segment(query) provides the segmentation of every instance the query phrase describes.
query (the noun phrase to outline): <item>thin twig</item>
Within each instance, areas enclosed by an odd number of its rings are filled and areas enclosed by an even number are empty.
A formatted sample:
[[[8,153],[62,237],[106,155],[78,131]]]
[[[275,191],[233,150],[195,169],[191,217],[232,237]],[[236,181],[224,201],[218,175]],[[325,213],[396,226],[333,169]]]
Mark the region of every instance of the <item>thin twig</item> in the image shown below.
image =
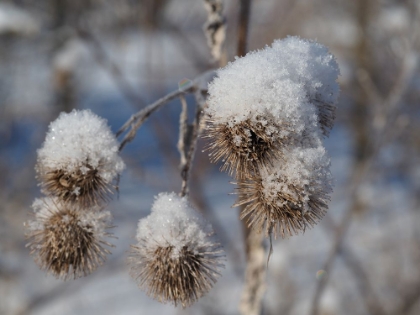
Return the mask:
[[[201,100],[197,95],[202,93],[198,90],[195,94],[196,98],[196,112],[194,121],[191,127],[191,139],[186,156],[186,161],[181,170],[182,184],[182,189],[180,195],[184,196],[188,194],[188,184],[189,176],[193,160],[198,139],[201,132],[200,127],[203,110]]]
[[[356,277],[359,290],[361,296],[365,303],[365,307],[370,314],[381,315],[387,314],[375,292],[370,281],[369,280],[367,272],[363,269],[362,265],[358,260],[356,256],[351,252],[347,246],[343,246],[340,252],[342,258],[349,269]]]
[[[187,103],[184,95],[181,95],[180,98],[182,108],[180,116],[179,129],[179,138],[177,146],[180,156],[180,168],[182,168],[186,163],[186,154],[187,154],[186,150],[188,141],[187,137],[189,133],[188,130],[188,105]]]
[[[222,0],[204,0],[204,4],[208,14],[207,20],[204,24],[203,29],[207,39],[208,46],[210,47],[212,56],[216,61],[220,61],[222,54],[222,50],[223,44],[225,40],[226,34],[226,20],[222,13],[223,9],[223,4]]]
[[[129,129],[131,130],[126,134],[121,143],[119,150],[121,151],[125,146],[129,142],[133,140],[135,136],[137,131],[149,116],[158,109],[172,100],[180,96],[193,90],[195,88],[192,86],[187,89],[182,89],[176,90],[168,94],[136,113],[132,115],[128,121],[123,125],[117,133],[117,137]]]
[[[188,125],[188,105],[184,96],[181,94],[180,99],[182,106],[182,110],[180,116],[179,140],[177,145],[180,156],[180,163],[179,167],[181,172],[182,184],[180,195],[182,197],[188,195],[188,187],[187,183],[188,179],[188,155],[191,144],[193,129],[193,125]]]
[[[134,114],[127,120],[117,133],[117,138],[129,129],[131,130],[126,134],[121,143],[119,150],[121,151],[125,146],[129,142],[133,140],[135,136],[137,131],[148,117],[154,112],[167,103],[176,98],[182,95],[190,93],[197,92],[203,93],[207,91],[207,84],[213,79],[216,74],[214,70],[210,70],[203,73],[198,76],[193,80],[184,85],[177,90],[173,91],[151,104]]]
[[[354,275],[358,285],[360,289],[361,297],[364,300],[366,308],[371,314],[387,314],[382,306],[382,304],[375,292],[367,274],[364,269],[361,262],[357,258],[349,246],[343,245],[339,253],[341,257],[347,266],[350,271]],[[337,228],[333,221],[330,217],[326,217],[324,220],[328,224],[324,225],[337,232]]]

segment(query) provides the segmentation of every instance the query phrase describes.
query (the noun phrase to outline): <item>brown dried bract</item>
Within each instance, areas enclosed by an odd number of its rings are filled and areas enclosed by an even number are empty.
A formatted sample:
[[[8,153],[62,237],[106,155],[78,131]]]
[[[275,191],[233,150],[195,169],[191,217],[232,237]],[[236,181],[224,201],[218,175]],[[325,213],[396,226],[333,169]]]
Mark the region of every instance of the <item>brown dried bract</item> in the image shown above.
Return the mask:
[[[313,183],[313,193],[309,193],[309,200],[304,200],[305,187],[288,186],[290,190],[295,192],[294,196],[280,191],[276,196],[269,196],[269,198],[264,194],[262,180],[260,176],[253,176],[253,178],[239,182],[237,187],[238,201],[233,207],[245,205],[245,208],[241,211],[240,219],[247,219],[248,225],[260,231],[264,230],[267,237],[271,235],[285,237],[292,236],[299,233],[299,231],[304,231],[308,227],[312,227],[323,218],[328,208],[327,202],[329,198],[327,194],[322,188],[316,189],[316,183]]]
[[[241,179],[248,178],[258,171],[258,167],[266,167],[272,164],[272,160],[281,159],[280,142],[273,140],[274,136],[268,133],[266,127],[260,122],[255,124],[247,120],[232,126],[218,123],[209,118],[205,138],[209,138],[209,143],[204,150],[210,151],[209,157],[212,164],[222,160],[223,164],[221,168],[222,171],[228,171],[229,175]]]
[[[56,277],[64,280],[73,279],[88,275],[92,272],[106,260],[106,255],[111,252],[103,247],[105,246],[113,246],[102,240],[91,224],[95,222],[88,223],[81,220],[80,212],[74,209],[61,205],[57,205],[61,209],[57,211],[53,210],[49,210],[49,214],[45,216],[36,218],[36,221],[32,221],[29,225],[36,226],[36,228],[30,228],[30,232],[26,235],[29,240],[28,246],[30,250],[40,268],[52,274]],[[106,232],[102,235],[109,236],[113,236]]]
[[[109,200],[112,193],[112,186],[105,181],[99,174],[98,168],[95,168],[87,163],[83,167],[84,173],[80,167],[77,171],[70,173],[61,169],[49,170],[51,169],[43,169],[39,166],[37,167],[39,175],[38,176],[41,182],[42,190],[46,195],[59,197],[62,201],[80,205],[82,207],[89,207],[105,203]]]
[[[179,253],[174,254],[175,248],[169,245],[165,247],[160,246],[149,248],[150,241],[145,240],[137,246],[132,246],[129,261],[131,265],[130,275],[135,278],[140,288],[146,291],[149,296],[163,303],[171,302],[176,306],[180,303],[184,308],[189,306],[202,296],[209,291],[220,275],[218,269],[223,266],[221,259],[223,252],[219,244],[213,244],[206,247],[183,246]]]
[[[328,137],[333,126],[336,115],[335,110],[336,112],[336,106],[334,105],[323,102],[317,99],[313,99],[313,101],[318,111],[318,121],[322,131],[322,134],[326,137]]]

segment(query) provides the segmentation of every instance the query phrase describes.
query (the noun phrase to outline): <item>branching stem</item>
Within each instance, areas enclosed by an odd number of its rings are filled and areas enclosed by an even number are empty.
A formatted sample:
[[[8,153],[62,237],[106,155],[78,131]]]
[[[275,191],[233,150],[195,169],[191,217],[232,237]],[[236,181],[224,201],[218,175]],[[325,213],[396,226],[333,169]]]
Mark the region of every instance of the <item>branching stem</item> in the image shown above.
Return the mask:
[[[126,134],[121,143],[119,148],[120,152],[125,146],[128,143],[134,139],[137,131],[150,115],[161,107],[169,102],[174,99],[186,93],[190,92],[194,90],[194,86],[192,86],[187,89],[182,89],[176,90],[168,94],[136,113],[132,115],[128,121],[123,125],[117,133],[117,137],[129,129],[131,130]]]

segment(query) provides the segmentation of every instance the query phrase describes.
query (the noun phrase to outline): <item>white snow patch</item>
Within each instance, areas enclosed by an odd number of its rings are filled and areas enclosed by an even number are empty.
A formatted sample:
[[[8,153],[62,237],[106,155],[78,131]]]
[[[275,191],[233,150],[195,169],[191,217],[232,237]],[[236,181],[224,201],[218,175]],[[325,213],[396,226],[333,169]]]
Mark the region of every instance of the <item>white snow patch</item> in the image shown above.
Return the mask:
[[[267,46],[265,49],[248,53],[245,57],[237,59],[218,71],[218,76],[209,85],[209,95],[207,112],[216,122],[234,125],[249,119],[252,123],[257,123],[259,119],[267,117],[276,125],[284,126],[295,134],[299,134],[306,129],[309,133],[317,132],[317,124],[319,112],[318,105],[323,103],[335,106],[339,92],[339,87],[336,81],[339,74],[338,66],[335,60],[326,47],[315,42],[294,37],[287,37],[286,39],[274,41],[271,47]]]
[[[172,253],[176,258],[182,248],[187,245],[192,249],[199,247],[204,247],[213,245],[214,241],[211,236],[213,232],[211,225],[205,221],[203,217],[195,210],[190,206],[186,197],[180,197],[173,193],[161,193],[156,197],[151,210],[151,214],[147,217],[139,221],[136,239],[140,242],[144,242],[144,240],[151,240],[150,244],[154,244],[158,247],[174,246]]]
[[[70,113],[66,113],[62,112],[57,119],[50,124],[46,139],[41,149],[38,150],[38,163],[42,172],[44,170],[59,169],[64,170],[70,173],[80,169],[86,171],[86,163],[93,168],[98,170],[98,173],[106,183],[111,182],[125,167],[124,163],[118,154],[118,142],[108,126],[106,120],[96,115],[89,110],[84,110],[80,111],[74,110]]]

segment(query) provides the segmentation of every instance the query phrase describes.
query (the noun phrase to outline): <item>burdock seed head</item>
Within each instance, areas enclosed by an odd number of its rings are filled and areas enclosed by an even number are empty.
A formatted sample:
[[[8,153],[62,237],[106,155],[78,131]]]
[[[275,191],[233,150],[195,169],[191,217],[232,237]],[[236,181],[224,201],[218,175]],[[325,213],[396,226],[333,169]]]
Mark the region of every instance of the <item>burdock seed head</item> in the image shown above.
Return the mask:
[[[187,200],[179,197],[173,193],[160,193],[153,204],[151,215],[139,221],[137,236],[138,243],[131,248],[130,256],[128,261],[130,265],[130,274],[137,282],[139,287],[147,292],[149,296],[163,303],[170,302],[176,306],[180,304],[184,307],[189,306],[211,289],[219,275],[219,271],[223,264],[224,253],[222,247],[215,239],[211,226],[205,222],[197,212],[189,206]]]
[[[234,176],[239,179],[248,178],[257,171],[259,167],[265,167],[271,165],[273,161],[281,158],[281,152],[280,148],[285,144],[287,140],[284,135],[279,131],[286,128],[274,125],[273,119],[265,119],[258,117],[235,123],[219,123],[215,120],[209,117],[205,138],[207,137],[209,142],[205,149],[209,152],[210,162],[215,163],[221,160],[223,164],[221,168],[222,171],[228,171],[229,175]]]
[[[328,134],[333,124],[335,107],[339,91],[337,80],[339,73],[338,65],[326,47],[315,42],[301,39],[297,37],[290,37],[274,41],[271,47],[268,46],[261,50],[252,52],[230,63],[225,67],[217,71],[217,75],[209,85],[206,113],[209,120],[207,136],[210,140],[209,148],[211,161],[224,160],[223,170],[228,170],[231,175],[235,174],[237,179],[244,179],[256,173],[256,168],[272,164],[273,160],[283,156],[282,148],[291,144],[298,145],[306,134],[317,138]]]
[[[325,153],[325,149],[321,146],[316,148],[297,148],[290,151],[286,161],[278,163],[270,170],[261,170],[261,174],[257,174],[248,180],[240,181],[237,188],[238,202],[233,206],[246,205],[241,214],[241,219],[247,219],[250,226],[260,231],[265,230],[266,235],[274,234],[276,238],[279,234],[283,237],[291,236],[297,233],[315,225],[324,215],[328,209],[329,194],[332,190],[329,166],[329,160]]]
[[[45,198],[43,199],[36,199],[33,204],[33,208],[35,212],[34,219],[25,223],[27,230],[27,237],[29,241],[27,245],[30,249],[36,263],[44,270],[63,280],[74,279],[90,274],[92,272],[106,260],[106,255],[111,252],[103,246],[113,246],[103,239],[113,235],[106,231],[111,227],[111,214],[106,211],[101,211],[97,208],[86,210],[73,205],[64,203],[55,198]]]
[[[106,121],[88,110],[78,111],[74,110],[70,113],[61,113],[59,117],[51,123],[42,148],[38,150],[38,156],[36,168],[37,176],[41,183],[42,191],[47,195],[57,197],[64,201],[79,205],[86,208],[103,203],[108,199],[113,187],[113,182],[123,170],[125,166],[118,154],[118,144],[115,137],[107,125]]]

